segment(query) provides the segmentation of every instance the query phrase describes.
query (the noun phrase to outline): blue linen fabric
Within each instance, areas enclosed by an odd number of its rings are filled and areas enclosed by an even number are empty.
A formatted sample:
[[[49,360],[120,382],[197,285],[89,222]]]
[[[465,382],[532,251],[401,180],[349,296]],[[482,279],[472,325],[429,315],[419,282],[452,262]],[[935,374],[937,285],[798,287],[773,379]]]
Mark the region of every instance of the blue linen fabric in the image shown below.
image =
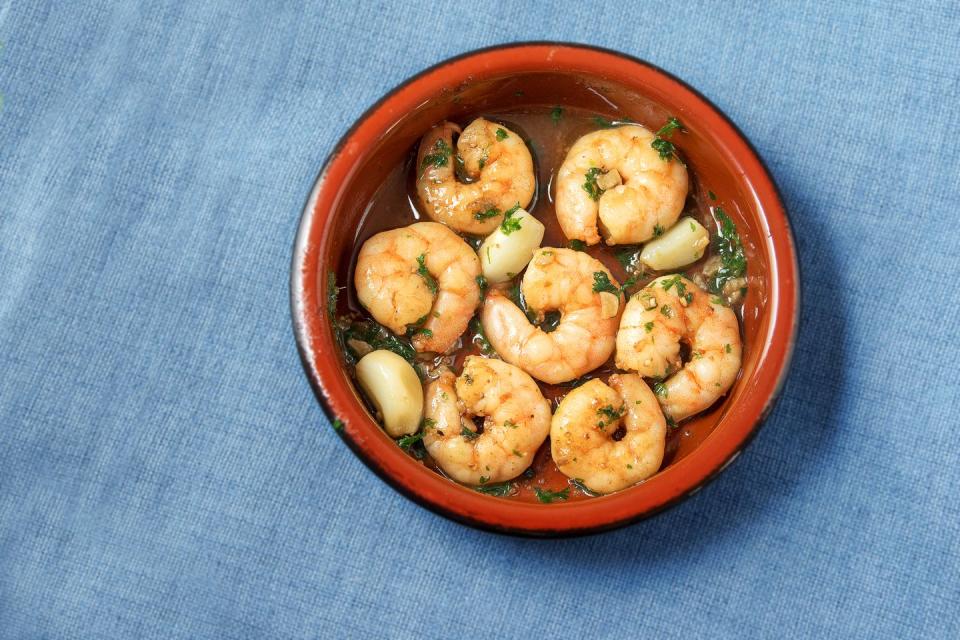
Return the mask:
[[[958,462],[958,193],[960,189],[960,5],[953,3],[467,3],[143,2],[6,2],[0,10],[0,638],[729,637],[960,638],[960,466]],[[616,48],[651,61],[687,80],[718,104],[754,142],[780,185],[794,225],[804,280],[802,328],[790,381],[767,425],[739,461],[694,498],[652,520],[597,537],[550,541],[513,539],[464,528],[407,502],[368,471],[330,429],[301,370],[290,327],[287,284],[291,245],[302,205],[326,153],[354,119],[385,91],[424,67],[471,48],[524,39],[565,39]]]

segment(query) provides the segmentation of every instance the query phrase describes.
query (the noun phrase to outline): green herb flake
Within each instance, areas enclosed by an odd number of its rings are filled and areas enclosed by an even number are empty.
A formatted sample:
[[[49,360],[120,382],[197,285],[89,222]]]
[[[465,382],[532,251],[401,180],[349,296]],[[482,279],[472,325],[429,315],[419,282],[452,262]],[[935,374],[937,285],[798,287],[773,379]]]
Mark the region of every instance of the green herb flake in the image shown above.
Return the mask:
[[[489,479],[489,477],[485,476],[480,476],[479,480],[479,484],[481,484],[482,485],[487,483]]]
[[[485,297],[488,287],[488,282],[484,275],[481,274],[475,277],[475,280],[479,288],[480,292],[480,297],[482,301]]]
[[[508,137],[508,133],[502,128],[498,128],[495,133],[497,141],[502,141]]]
[[[602,271],[593,272],[594,283],[593,288],[594,293],[608,292],[619,296],[620,291],[610,280],[608,274]]]
[[[708,190],[708,197],[712,200],[714,201],[717,200],[717,197],[715,193],[710,190]]]
[[[663,305],[660,309],[661,314],[669,318],[673,316],[673,313],[672,308],[668,305]]]
[[[629,248],[622,249],[616,252],[615,256],[618,261],[624,268],[629,270],[635,266],[638,260],[640,251],[637,248]]]
[[[551,110],[550,115],[551,119],[554,125],[557,125],[561,119],[563,115],[563,110],[560,106],[556,106]]]
[[[348,364],[355,364],[357,358],[352,350],[347,346],[349,340],[354,340],[368,344],[374,350],[385,349],[393,352],[407,360],[412,366],[417,367],[416,352],[408,342],[399,338],[384,327],[372,321],[366,320],[351,320],[341,317],[337,327],[337,338]]]
[[[336,432],[342,432],[344,428],[344,424],[339,418],[335,418],[331,423],[331,425]]]
[[[582,186],[592,200],[598,201],[605,191],[597,183],[597,178],[601,173],[601,169],[597,167],[591,167],[585,174],[585,181]]]
[[[654,393],[659,397],[664,398],[668,397],[668,390],[666,386],[663,382],[656,382],[652,385]]]
[[[693,293],[688,291],[681,275],[676,275],[662,281],[662,288],[667,292],[672,286],[676,286],[677,295],[689,305],[693,300]]]
[[[474,488],[477,492],[498,497],[507,497],[512,491],[512,484],[509,482],[495,484],[475,487]]]
[[[721,266],[708,284],[708,288],[714,293],[720,294],[728,281],[742,277],[746,271],[747,263],[741,240],[738,234],[735,224],[722,208],[716,206],[715,215],[719,225],[719,234],[714,240],[714,246],[721,259]]]
[[[644,328],[647,333],[651,332],[654,326],[654,321],[650,321],[644,324]]]
[[[500,215],[500,211],[496,207],[492,207],[484,211],[479,211],[473,214],[475,219],[481,221]]]
[[[676,117],[671,117],[664,126],[659,129],[651,143],[651,147],[658,152],[660,159],[664,161],[668,161],[675,157],[679,158],[676,152],[676,148],[674,144],[668,140],[676,131],[683,131],[683,125]]]
[[[447,166],[449,157],[452,155],[452,148],[442,139],[438,139],[434,145],[434,152],[425,155],[421,162],[421,172],[425,171],[427,167],[432,166],[436,168]]]
[[[602,495],[598,493],[593,491],[586,486],[583,479],[579,478],[574,478],[568,481],[582,493],[588,496],[594,497]]]
[[[578,239],[574,239],[569,241],[567,246],[571,249],[577,251],[584,251],[588,248],[584,241]]]
[[[539,487],[535,487],[534,489],[537,499],[542,503],[548,504],[560,500],[567,500],[569,496],[569,486],[557,492],[547,489],[540,489]]]
[[[607,129],[616,127],[618,125],[616,123],[603,117],[598,115],[593,117],[592,120],[594,124],[601,128]]]
[[[481,353],[486,356],[492,356],[496,355],[496,352],[486,337],[486,336],[479,318],[475,316],[470,323],[470,330],[475,334],[471,341],[475,345],[476,345]]]
[[[618,409],[614,409],[612,405],[607,405],[596,410],[599,414],[604,415],[612,419],[617,419],[621,417],[625,409],[622,406]]]
[[[668,138],[676,131],[683,131],[683,124],[675,117],[670,117],[667,122],[655,135]]]
[[[416,443],[422,440],[424,436],[423,432],[416,433],[404,436],[397,440],[397,444],[399,445],[401,449],[408,450]]]
[[[727,354],[729,354],[732,352],[732,348],[730,344],[728,342],[726,345],[725,343],[724,349]]]
[[[426,266],[425,263],[426,254],[420,254],[417,258],[418,267],[416,272],[423,278],[431,294],[435,295],[438,291],[438,286],[435,278],[431,275]]]
[[[654,237],[659,237],[663,235],[664,231],[665,231],[663,225],[662,227],[659,223],[654,225]]]
[[[520,210],[520,205],[518,201],[516,204],[505,212],[500,228],[506,236],[521,229],[521,220],[513,216]]]
[[[519,427],[520,426],[511,420],[506,420],[503,424],[503,426],[508,428],[515,429]]]
[[[480,434],[467,428],[464,424],[461,427],[461,433],[460,435],[469,440],[473,440],[479,437]]]

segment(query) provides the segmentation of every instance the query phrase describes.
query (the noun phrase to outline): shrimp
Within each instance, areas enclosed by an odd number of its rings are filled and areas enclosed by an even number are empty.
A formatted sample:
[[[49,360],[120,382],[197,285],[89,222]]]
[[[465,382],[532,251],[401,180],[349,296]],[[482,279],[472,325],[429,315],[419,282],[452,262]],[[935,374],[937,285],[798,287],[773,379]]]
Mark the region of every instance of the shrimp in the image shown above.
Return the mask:
[[[637,374],[614,374],[608,380],[609,386],[598,379],[593,379],[569,392],[560,403],[553,417],[550,431],[552,456],[560,471],[571,478],[575,478],[592,491],[608,493],[622,489],[648,478],[658,471],[662,462],[665,448],[666,422],[655,395]],[[622,439],[615,439],[622,422],[625,429]]]
[[[423,442],[428,452],[446,474],[461,483],[475,485],[507,481],[523,473],[531,464],[538,449],[549,433],[551,412],[549,404],[532,378],[518,368],[500,360],[469,356],[465,361],[461,375],[457,377],[447,368],[442,369],[437,379],[430,383],[425,393],[425,430]],[[482,432],[478,432],[472,416],[484,417]]]
[[[729,390],[739,373],[741,361],[741,341],[737,318],[733,311],[685,277],[678,275],[669,275],[657,278],[632,296],[625,308],[616,341],[616,364],[618,368],[634,371],[645,377],[665,379],[661,385],[656,386],[660,403],[666,416],[677,421],[706,409]],[[684,365],[681,358],[681,343],[685,343],[690,349],[689,361]]]
[[[553,384],[572,380],[602,365],[613,353],[618,322],[623,299],[619,285],[602,263],[583,252],[559,248],[541,248],[535,252],[522,279],[521,290],[527,306],[542,320],[547,311],[560,311],[559,325],[549,333],[531,323],[523,311],[501,292],[492,290],[488,293],[481,312],[482,326],[491,345],[504,360],[518,366],[538,380]]]
[[[400,336],[413,331],[412,344],[418,352],[445,352],[452,347],[466,328],[479,302],[480,289],[477,279],[481,271],[478,257],[467,243],[444,225],[433,222],[419,222],[409,226],[378,233],[367,240],[359,250],[354,277],[354,282],[359,300],[377,321]]]
[[[608,245],[641,243],[649,240],[674,224],[682,211],[688,188],[688,176],[684,164],[675,158],[663,159],[651,145],[655,138],[652,132],[640,125],[627,125],[615,128],[596,131],[584,135],[573,144],[558,172],[556,196],[556,214],[563,232],[570,239],[578,239],[590,245],[600,243],[600,232]]]
[[[504,212],[518,204],[520,208],[527,208],[536,189],[532,155],[519,135],[503,126],[478,117],[460,133],[460,128],[451,122],[444,122],[432,128],[421,140],[417,161],[417,191],[421,204],[430,218],[447,225],[456,231],[478,235],[489,235],[502,221]],[[462,160],[462,171],[470,181],[465,183],[457,181],[454,163]],[[452,159],[452,135],[459,132],[456,158]]]

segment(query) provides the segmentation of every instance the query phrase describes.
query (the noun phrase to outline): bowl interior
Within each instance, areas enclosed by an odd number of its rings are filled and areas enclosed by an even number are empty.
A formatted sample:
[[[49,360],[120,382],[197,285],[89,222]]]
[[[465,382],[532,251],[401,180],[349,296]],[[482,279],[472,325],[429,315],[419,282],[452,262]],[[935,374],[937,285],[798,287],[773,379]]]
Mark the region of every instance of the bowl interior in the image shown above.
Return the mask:
[[[782,327],[785,291],[795,307],[795,267],[789,231],[775,188],[754,153],[727,120],[692,90],[650,66],[593,49],[528,45],[522,54],[483,61],[483,52],[432,69],[388,96],[364,116],[338,147],[320,178],[306,210],[295,257],[293,291],[298,336],[308,372],[328,410],[346,424],[345,439],[374,470],[403,492],[448,516],[490,528],[536,533],[604,528],[653,511],[689,493],[734,456],[767,410],[779,386],[792,343],[793,318]],[[334,343],[331,323],[324,306],[332,272],[340,284],[352,283],[351,259],[362,240],[359,227],[369,203],[397,166],[407,160],[423,133],[436,122],[528,107],[556,105],[587,110],[607,117],[628,118],[655,130],[670,116],[680,117],[687,131],[679,141],[692,178],[691,189],[710,190],[738,226],[748,260],[748,291],[743,308],[744,355],[741,376],[727,397],[707,412],[682,424],[685,433],[667,466],[647,482],[615,494],[572,504],[528,505],[478,494],[440,477],[406,456],[381,430],[354,389]],[[394,226],[410,223],[404,210]],[[592,68],[587,58],[601,56]],[[776,246],[775,233],[784,246]]]

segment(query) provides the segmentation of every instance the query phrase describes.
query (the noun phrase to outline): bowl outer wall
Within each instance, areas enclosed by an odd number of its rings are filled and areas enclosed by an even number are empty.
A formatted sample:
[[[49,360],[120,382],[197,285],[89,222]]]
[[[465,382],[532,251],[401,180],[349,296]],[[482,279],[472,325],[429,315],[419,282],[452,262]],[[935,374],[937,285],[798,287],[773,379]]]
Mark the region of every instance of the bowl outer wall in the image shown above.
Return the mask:
[[[471,52],[443,62],[402,83],[367,111],[333,149],[308,199],[294,246],[291,280],[291,299],[295,334],[303,364],[313,387],[331,421],[340,420],[345,427],[339,433],[355,453],[385,481],[406,496],[440,514],[466,524],[500,532],[539,536],[582,534],[605,530],[651,515],[696,492],[702,485],[733,461],[769,413],[785,380],[797,332],[799,305],[799,274],[791,229],[775,185],[760,158],[738,129],[712,104],[686,84],[650,64],[616,52],[581,45],[537,42],[507,45]],[[581,73],[620,83],[660,103],[678,105],[677,114],[712,134],[715,144],[752,194],[768,255],[768,332],[763,338],[750,392],[724,414],[716,428],[697,449],[640,485],[598,499],[547,505],[524,503],[484,495],[456,484],[423,467],[388,439],[367,413],[342,366],[331,327],[324,313],[328,258],[332,248],[332,216],[343,193],[340,185],[349,184],[352,172],[368,145],[386,134],[403,115],[464,82],[504,74],[542,71]]]

